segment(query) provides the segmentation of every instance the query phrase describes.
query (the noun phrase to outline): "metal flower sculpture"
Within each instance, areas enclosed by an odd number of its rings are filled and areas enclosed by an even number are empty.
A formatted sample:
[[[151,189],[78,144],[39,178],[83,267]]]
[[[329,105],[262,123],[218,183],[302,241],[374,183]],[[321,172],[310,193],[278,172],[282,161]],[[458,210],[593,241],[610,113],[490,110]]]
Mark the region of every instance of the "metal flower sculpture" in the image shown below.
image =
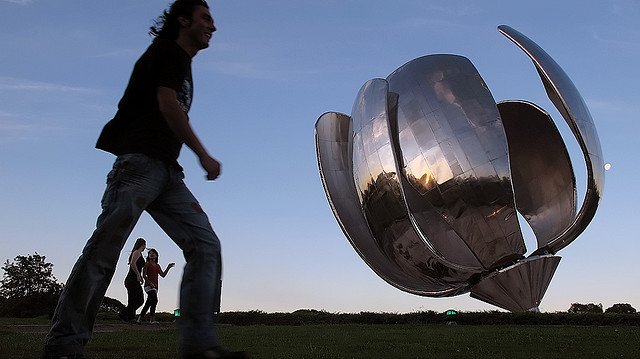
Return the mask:
[[[454,55],[430,55],[414,59],[396,70],[386,78],[367,81],[359,91],[350,116],[333,111],[321,115],[315,126],[316,151],[322,182],[335,217],[349,241],[362,258],[381,278],[401,290],[419,295],[441,297],[471,292],[471,296],[511,311],[536,311],[560,260],[555,254],[574,240],[584,230],[595,214],[604,187],[604,169],[600,144],[592,118],[580,94],[560,66],[539,46],[516,30],[504,25],[498,27],[499,31],[521,48],[533,61],[549,97],[571,129],[584,155],[587,173],[587,191],[581,206],[577,211],[576,183],[569,156],[561,136],[548,113],[533,103],[521,100],[508,100],[496,104],[482,77],[467,58]],[[525,218],[536,236],[538,247],[528,257],[515,210]]]

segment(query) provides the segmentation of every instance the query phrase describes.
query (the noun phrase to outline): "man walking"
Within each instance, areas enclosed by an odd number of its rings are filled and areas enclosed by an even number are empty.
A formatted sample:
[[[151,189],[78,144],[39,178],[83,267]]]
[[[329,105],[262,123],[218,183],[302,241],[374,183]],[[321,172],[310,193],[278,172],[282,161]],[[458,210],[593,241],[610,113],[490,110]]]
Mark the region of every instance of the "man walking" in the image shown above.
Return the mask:
[[[208,219],[195,198],[184,184],[182,168],[177,161],[183,142],[197,155],[208,180],[215,180],[220,174],[220,163],[208,153],[190,126],[188,115],[193,94],[191,60],[201,50],[207,48],[215,28],[207,3],[203,0],[177,0],[158,19],[149,33],[156,38],[136,63],[115,117],[103,128],[96,147],[118,156],[107,179],[107,186],[102,201],[102,212],[98,218],[96,228],[74,266],[62,293],[52,321],[52,326],[45,340],[45,358],[83,358],[83,351],[90,338],[97,312],[114,273],[121,250],[143,211],[147,211],[160,226],[183,251],[186,261],[180,292],[181,317],[180,322],[182,356],[186,358],[247,358],[243,352],[228,352],[221,348],[215,331],[214,312],[219,310],[221,290],[221,266],[220,243]]]

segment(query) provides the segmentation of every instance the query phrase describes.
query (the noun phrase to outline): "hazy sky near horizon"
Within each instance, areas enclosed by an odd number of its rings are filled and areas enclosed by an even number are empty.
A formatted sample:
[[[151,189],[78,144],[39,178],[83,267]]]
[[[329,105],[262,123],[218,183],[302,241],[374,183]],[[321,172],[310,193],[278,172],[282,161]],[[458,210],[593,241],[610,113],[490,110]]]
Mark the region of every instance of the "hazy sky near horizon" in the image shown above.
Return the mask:
[[[464,295],[450,298],[425,298],[401,292],[376,276],[358,256],[339,229],[323,192],[316,163],[313,130],[316,119],[327,110],[349,113],[359,88],[370,78],[383,78],[408,61],[427,54],[448,53],[468,56],[483,77],[497,102],[506,99],[530,99],[551,113],[567,142],[576,170],[580,195],[584,193],[584,163],[574,138],[548,98],[533,65],[526,55],[495,29],[504,23],[527,35],[549,53],[569,75],[584,98],[596,124],[606,161],[613,165],[606,175],[604,198],[590,227],[572,244],[557,254],[563,257],[540,308],[544,311],[565,311],[573,302],[602,303],[605,308],[617,303],[629,303],[640,310],[640,220],[638,216],[640,165],[638,159],[640,52],[640,2],[632,0],[591,2],[559,1],[516,2],[335,0],[225,1],[209,1],[218,28],[208,49],[199,53],[193,63],[195,94],[190,117],[194,128],[210,152],[223,163],[222,177],[208,183],[191,150],[184,148],[179,161],[185,168],[186,182],[206,210],[222,242],[224,271],[222,310],[291,311],[304,308],[334,312],[444,310],[492,310],[497,308]],[[63,283],[95,226],[107,174],[115,157],[93,148],[104,122],[112,118],[136,60],[149,44],[148,28],[170,1],[0,0],[0,261],[37,252],[54,264],[54,275]],[[177,308],[178,289],[184,261],[180,250],[145,214],[126,244],[107,295],[127,302],[123,281],[127,270],[126,259],[136,237],[143,236],[159,253],[162,266],[173,260],[178,264],[160,284],[160,312]],[[528,230],[528,251],[536,248]]]

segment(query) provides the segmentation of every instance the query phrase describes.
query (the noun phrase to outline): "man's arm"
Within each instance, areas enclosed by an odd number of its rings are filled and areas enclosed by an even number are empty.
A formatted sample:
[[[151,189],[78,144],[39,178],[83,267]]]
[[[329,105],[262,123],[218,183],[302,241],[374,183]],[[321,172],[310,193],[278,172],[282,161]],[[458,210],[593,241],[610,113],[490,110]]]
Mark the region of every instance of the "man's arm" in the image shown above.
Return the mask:
[[[221,165],[217,160],[210,156],[205,148],[202,144],[189,124],[187,116],[180,106],[177,97],[176,91],[170,88],[160,86],[157,91],[157,95],[160,111],[169,126],[179,139],[187,145],[198,156],[201,165],[207,173],[207,180],[215,180],[219,176],[221,169]]]

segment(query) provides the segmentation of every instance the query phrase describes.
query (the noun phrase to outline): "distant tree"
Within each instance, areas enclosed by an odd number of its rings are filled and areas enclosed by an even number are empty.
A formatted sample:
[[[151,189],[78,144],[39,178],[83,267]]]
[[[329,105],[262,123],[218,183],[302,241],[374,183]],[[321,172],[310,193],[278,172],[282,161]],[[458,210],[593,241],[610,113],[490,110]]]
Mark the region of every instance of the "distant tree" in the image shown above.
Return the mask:
[[[35,252],[35,254],[26,256],[18,256],[14,258],[14,263],[7,260],[2,268],[4,272],[3,278],[0,282],[0,295],[4,298],[17,298],[28,297],[36,294],[53,293],[59,293],[63,286],[58,282],[52,273],[53,264],[45,261],[46,257],[42,256]]]
[[[606,309],[605,313],[629,314],[633,314],[636,313],[636,309],[631,306],[630,304],[626,303],[618,303]]]
[[[584,304],[576,303],[572,303],[571,306],[568,311],[570,313],[603,313],[603,308],[602,304],[596,304],[592,303]]]
[[[52,272],[53,264],[45,261],[45,257],[36,253],[32,255],[15,257],[13,262],[6,261],[3,267],[4,274],[0,284],[0,316],[9,317],[33,317],[45,315],[52,315],[63,285],[58,283]]]
[[[124,310],[125,310],[126,306],[118,300],[116,299],[105,296],[101,304],[99,311],[108,313],[119,314]]]

